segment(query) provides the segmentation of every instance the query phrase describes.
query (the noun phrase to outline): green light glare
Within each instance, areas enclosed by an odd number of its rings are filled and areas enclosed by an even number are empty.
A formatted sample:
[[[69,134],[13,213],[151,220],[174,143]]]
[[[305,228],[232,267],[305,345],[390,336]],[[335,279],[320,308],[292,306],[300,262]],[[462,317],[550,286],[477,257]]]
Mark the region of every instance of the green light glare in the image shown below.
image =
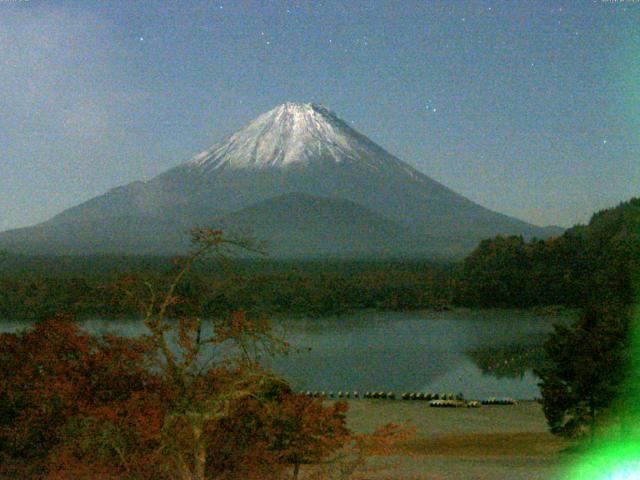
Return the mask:
[[[610,424],[601,428],[598,440],[567,469],[568,474],[559,478],[566,480],[640,480],[640,426],[640,309],[636,301],[636,307],[631,319],[630,327],[631,345],[628,367],[629,371],[626,385],[621,396],[613,407],[615,413],[611,415]],[[624,412],[624,423],[628,430],[624,435],[620,435],[620,412]]]
[[[574,480],[640,480],[640,442],[635,441],[625,444],[621,442],[613,442],[618,444],[598,448],[594,448],[581,457],[577,465],[570,469],[569,479]]]
[[[630,466],[617,468],[610,476],[606,477],[607,480],[640,480],[640,464],[637,463]]]

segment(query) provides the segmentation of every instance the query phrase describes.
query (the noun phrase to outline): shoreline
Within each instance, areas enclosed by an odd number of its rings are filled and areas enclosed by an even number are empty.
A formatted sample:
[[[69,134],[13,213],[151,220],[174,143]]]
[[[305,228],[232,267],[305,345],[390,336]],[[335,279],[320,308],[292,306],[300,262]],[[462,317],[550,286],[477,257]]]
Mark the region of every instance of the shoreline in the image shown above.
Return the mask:
[[[415,437],[400,444],[390,456],[376,456],[368,459],[363,478],[374,479],[407,479],[470,480],[482,478],[503,478],[511,480],[549,480],[560,476],[565,462],[563,451],[573,443],[557,437],[548,432],[541,406],[535,401],[523,401],[513,406],[483,406],[477,409],[438,409],[419,402],[395,402],[379,403],[372,401],[350,400],[347,415],[347,425],[358,433],[369,433],[386,423],[404,424],[417,428]]]

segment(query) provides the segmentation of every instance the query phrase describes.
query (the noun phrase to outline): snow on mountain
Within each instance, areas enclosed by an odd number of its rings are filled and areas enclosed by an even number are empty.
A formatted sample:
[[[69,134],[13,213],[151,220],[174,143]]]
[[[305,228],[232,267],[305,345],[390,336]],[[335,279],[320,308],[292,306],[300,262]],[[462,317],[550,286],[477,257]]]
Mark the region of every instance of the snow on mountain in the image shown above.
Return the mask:
[[[220,143],[200,153],[184,166],[189,169],[201,172],[211,172],[222,168],[241,169],[286,168],[293,166],[303,166],[316,161],[341,163],[346,162],[358,163],[364,167],[376,169],[381,167],[381,155],[390,156],[369,139],[357,132],[323,105],[317,104],[287,102],[259,116],[252,122]],[[409,168],[407,173],[414,174]]]

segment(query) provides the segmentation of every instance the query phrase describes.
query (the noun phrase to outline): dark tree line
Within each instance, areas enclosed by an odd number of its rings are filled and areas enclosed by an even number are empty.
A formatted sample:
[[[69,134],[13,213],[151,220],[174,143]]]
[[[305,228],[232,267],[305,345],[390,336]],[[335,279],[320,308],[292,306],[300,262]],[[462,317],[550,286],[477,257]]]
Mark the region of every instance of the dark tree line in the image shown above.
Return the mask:
[[[580,225],[567,230],[562,236],[549,239],[526,242],[519,236],[505,237],[501,236],[483,241],[470,256],[464,259],[456,302],[468,305],[497,307],[506,306],[525,307],[543,305],[564,305],[580,307],[593,303],[629,304],[634,301],[634,286],[637,282],[640,259],[640,197],[594,214],[587,226]]]
[[[216,269],[209,262],[199,266],[189,284],[184,286],[186,296],[201,303],[205,313],[229,307],[261,310],[267,313],[300,314],[331,314],[366,308],[405,310],[445,307],[451,305],[490,307],[526,307],[552,305],[580,307],[588,303],[632,303],[634,276],[638,276],[639,252],[640,199],[633,199],[616,207],[594,214],[589,224],[573,227],[558,237],[527,242],[520,236],[500,236],[485,240],[461,263],[439,263],[422,260],[382,260],[378,261],[245,259],[233,262],[233,281],[214,273]],[[128,278],[166,280],[172,270],[172,259],[164,257],[124,256],[57,257],[13,255],[0,253],[0,318],[43,318],[55,312],[66,312],[83,315],[125,315],[130,313],[114,302],[106,285]]]
[[[212,264],[200,266],[187,281],[180,285],[181,304],[173,307],[176,314],[195,313],[204,316],[214,316],[240,309],[264,314],[322,315],[335,314],[364,309],[409,310],[447,307],[451,303],[453,296],[452,272],[456,266],[421,262],[322,262],[246,261],[233,261],[233,274],[227,277],[221,276]],[[146,281],[156,284],[168,283],[175,268],[167,258],[87,257],[82,264],[78,259],[61,258],[62,265],[56,266],[52,257],[11,257],[0,270],[0,318],[21,319],[38,319],[61,313],[83,316],[130,316],[138,313],[122,299],[120,286],[123,282]]]
[[[525,242],[521,236],[499,237],[482,241],[476,249],[463,263],[461,278],[461,286],[458,292],[457,302],[468,306],[497,307],[525,307],[551,305],[565,305],[574,306],[580,303],[588,290],[588,282],[591,266],[585,254],[585,247],[583,239],[570,234],[557,238]]]
[[[360,309],[413,310],[455,306],[488,307],[524,307],[562,305],[579,308],[589,303],[630,303],[633,299],[633,275],[637,275],[638,249],[639,199],[634,199],[617,207],[595,214],[588,225],[571,228],[560,237],[527,242],[521,237],[497,237],[485,240],[461,263],[437,263],[419,260],[412,261],[264,260],[235,260],[232,279],[218,275],[213,265],[203,263],[181,290],[186,301],[182,308],[198,308],[202,315],[211,315],[240,308],[271,314],[320,315],[343,313]],[[128,279],[167,281],[173,268],[172,259],[161,257],[34,257],[6,254],[0,257],[0,318],[25,319],[45,318],[55,313],[116,316],[134,314],[115,297],[109,286]]]

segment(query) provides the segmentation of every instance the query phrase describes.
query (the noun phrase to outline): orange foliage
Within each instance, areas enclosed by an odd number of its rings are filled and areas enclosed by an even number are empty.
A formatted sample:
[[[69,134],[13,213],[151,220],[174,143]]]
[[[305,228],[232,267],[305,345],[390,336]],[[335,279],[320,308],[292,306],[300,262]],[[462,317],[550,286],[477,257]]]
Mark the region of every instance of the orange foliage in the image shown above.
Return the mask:
[[[360,465],[367,454],[388,454],[404,433],[393,425],[371,435],[352,435],[345,426],[346,403],[339,402],[326,406],[319,400],[293,394],[288,384],[258,366],[259,355],[286,352],[290,345],[274,336],[265,318],[250,318],[243,312],[205,323],[200,318],[182,318],[177,322],[166,319],[168,307],[180,302],[175,289],[196,261],[211,250],[246,244],[223,239],[221,231],[202,229],[193,232],[198,249],[182,262],[173,282],[162,294],[146,283],[147,300],[135,293],[137,285],[124,284],[127,293],[139,306],[150,335],[139,338],[88,335],[65,317],[37,323],[34,328],[23,332],[0,334],[0,477],[67,480],[106,479],[203,480],[207,478],[275,479],[292,472],[295,479],[303,465],[326,463],[338,465],[343,473]],[[171,331],[177,339],[177,349],[169,341]]]
[[[174,385],[153,368],[152,350],[146,339],[127,339],[113,336],[93,337],[85,334],[71,322],[59,318],[36,324],[35,328],[21,333],[0,335],[0,381],[2,420],[0,432],[1,475],[23,478],[76,479],[112,478],[159,479],[180,478],[179,458],[193,446],[192,427],[183,415],[170,425],[168,419],[184,399]],[[285,383],[265,372],[255,373],[241,386],[237,380],[247,373],[220,366],[196,377],[189,388],[189,405],[198,405],[217,394],[253,384],[250,395],[231,398],[225,416],[206,418],[203,427],[203,440],[207,452],[206,478],[275,478],[295,465],[314,463],[329,456],[350,438],[344,423],[345,403],[323,406],[319,400],[293,394]]]
[[[149,403],[158,402],[162,384],[159,377],[150,373],[146,366],[146,357],[149,348],[145,341],[125,339],[112,336],[92,337],[82,332],[72,323],[61,318],[37,323],[33,329],[21,333],[0,335],[0,407],[2,413],[0,423],[0,453],[3,457],[1,473],[7,473],[17,469],[27,476],[41,475],[54,469],[57,462],[53,457],[66,458],[63,453],[68,447],[69,439],[86,440],[86,435],[98,424],[116,424],[125,411],[127,417],[133,400],[143,398]]]

